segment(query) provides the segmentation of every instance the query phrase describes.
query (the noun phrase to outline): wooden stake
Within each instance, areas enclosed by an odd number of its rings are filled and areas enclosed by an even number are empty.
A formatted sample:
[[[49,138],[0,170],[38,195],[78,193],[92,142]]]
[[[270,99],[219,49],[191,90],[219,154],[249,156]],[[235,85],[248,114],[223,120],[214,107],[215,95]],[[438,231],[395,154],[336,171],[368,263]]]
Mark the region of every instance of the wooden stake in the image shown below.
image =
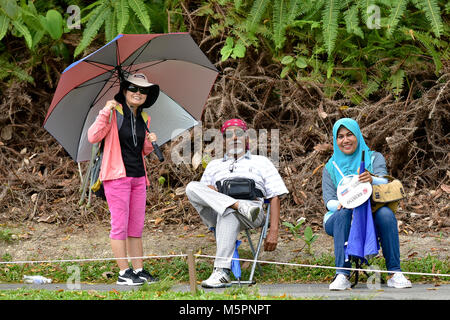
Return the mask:
[[[197,291],[197,282],[196,275],[195,260],[192,249],[188,249],[187,256],[188,267],[189,273],[189,277],[190,287],[191,293],[195,294]]]

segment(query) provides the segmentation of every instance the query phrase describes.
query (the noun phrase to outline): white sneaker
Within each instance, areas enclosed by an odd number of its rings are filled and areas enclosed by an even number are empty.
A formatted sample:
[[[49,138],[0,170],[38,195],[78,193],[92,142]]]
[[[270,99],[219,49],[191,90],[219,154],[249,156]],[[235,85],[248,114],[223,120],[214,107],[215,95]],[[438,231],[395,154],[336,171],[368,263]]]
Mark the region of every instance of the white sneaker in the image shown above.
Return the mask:
[[[394,273],[394,274],[387,282],[388,287],[397,288],[401,289],[402,288],[411,288],[412,286],[411,282],[401,273]]]
[[[257,205],[253,205],[252,203],[245,201],[239,201],[238,208],[238,213],[240,214],[250,221],[254,222],[258,216],[258,215],[260,211],[260,207]]]
[[[213,272],[210,277],[206,280],[202,281],[201,286],[205,288],[220,288],[227,287],[231,286],[231,282],[230,275],[225,271],[221,268],[214,268]]]
[[[346,290],[352,287],[350,282],[344,274],[337,274],[334,281],[329,285],[329,290],[336,291]]]

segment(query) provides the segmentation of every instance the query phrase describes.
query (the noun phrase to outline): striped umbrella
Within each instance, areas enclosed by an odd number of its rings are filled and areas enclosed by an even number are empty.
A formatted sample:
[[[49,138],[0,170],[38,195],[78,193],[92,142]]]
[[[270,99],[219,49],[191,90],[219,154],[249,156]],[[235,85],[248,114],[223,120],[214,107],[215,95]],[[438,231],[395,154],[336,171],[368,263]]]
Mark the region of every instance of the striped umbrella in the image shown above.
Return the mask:
[[[67,67],[62,74],[44,122],[44,127],[64,148],[75,162],[90,161],[92,146],[87,139],[87,131],[106,102],[112,99],[119,89],[121,81],[130,73],[143,73],[148,77],[148,81],[159,85],[160,93],[157,100],[150,108],[144,109],[151,117],[150,130],[158,135],[158,144],[162,145],[199,123],[208,96],[218,74],[217,70],[200,49],[188,33],[172,33],[168,34],[121,34],[101,48]]]

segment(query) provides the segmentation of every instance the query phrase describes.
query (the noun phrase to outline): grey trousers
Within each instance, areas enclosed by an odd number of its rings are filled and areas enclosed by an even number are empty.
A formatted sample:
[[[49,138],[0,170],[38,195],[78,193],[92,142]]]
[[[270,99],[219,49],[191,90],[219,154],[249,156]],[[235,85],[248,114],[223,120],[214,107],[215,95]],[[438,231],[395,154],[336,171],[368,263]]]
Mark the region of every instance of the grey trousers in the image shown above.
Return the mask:
[[[193,181],[188,184],[186,188],[186,194],[190,202],[199,214],[202,220],[208,228],[215,227],[216,233],[216,258],[214,263],[214,267],[223,268],[231,268],[231,259],[233,255],[237,238],[240,231],[246,228],[256,228],[262,226],[265,216],[262,208],[263,200],[238,200],[213,190],[201,182]],[[229,207],[238,201],[243,201],[250,202],[260,207],[260,212],[256,220],[251,224],[244,222],[242,216]]]

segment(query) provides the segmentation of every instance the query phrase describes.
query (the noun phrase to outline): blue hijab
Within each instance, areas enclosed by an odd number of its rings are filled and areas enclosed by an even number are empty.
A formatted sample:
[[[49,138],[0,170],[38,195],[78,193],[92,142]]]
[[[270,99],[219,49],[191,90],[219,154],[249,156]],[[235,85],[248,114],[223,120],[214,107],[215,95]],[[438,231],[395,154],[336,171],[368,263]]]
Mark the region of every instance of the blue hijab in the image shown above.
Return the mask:
[[[328,171],[332,179],[335,186],[337,186],[342,177],[338,170],[337,170],[333,164],[334,160],[340,169],[345,176],[352,174],[357,174],[357,171],[360,166],[361,162],[362,151],[365,150],[365,169],[372,172],[372,167],[371,158],[373,153],[366,144],[365,142],[358,124],[355,120],[348,118],[342,118],[335,123],[333,127],[333,154],[327,163],[325,167]],[[357,147],[354,153],[350,155],[343,153],[339,148],[337,144],[337,135],[341,126],[346,128],[354,134],[358,142]]]

